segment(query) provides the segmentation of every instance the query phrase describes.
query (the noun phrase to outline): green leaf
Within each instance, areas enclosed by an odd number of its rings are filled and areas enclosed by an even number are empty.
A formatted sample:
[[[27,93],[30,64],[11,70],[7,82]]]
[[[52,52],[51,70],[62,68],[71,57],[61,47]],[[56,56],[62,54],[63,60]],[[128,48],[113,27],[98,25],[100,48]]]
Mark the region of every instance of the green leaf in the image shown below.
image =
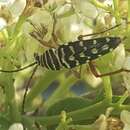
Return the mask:
[[[77,110],[88,106],[92,104],[92,102],[86,99],[78,97],[71,97],[64,99],[57,102],[48,108],[47,112],[46,113],[48,116],[57,115],[61,113],[62,110],[63,112],[63,110],[67,112],[69,112]]]
[[[6,119],[8,118],[5,118],[1,113],[0,116],[0,129],[3,130],[8,130],[8,129],[10,125],[10,122]]]

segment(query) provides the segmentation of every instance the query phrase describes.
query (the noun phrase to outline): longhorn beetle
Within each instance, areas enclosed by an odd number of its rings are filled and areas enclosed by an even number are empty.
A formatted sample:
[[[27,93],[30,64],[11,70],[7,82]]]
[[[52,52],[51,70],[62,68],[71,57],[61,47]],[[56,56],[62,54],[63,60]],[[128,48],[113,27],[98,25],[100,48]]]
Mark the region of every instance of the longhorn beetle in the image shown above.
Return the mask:
[[[92,34],[84,35],[79,36],[78,38],[79,40],[73,42],[69,42],[68,44],[61,45],[57,48],[51,48],[45,51],[43,54],[39,55],[38,53],[34,53],[34,56],[35,62],[22,68],[14,70],[2,70],[1,68],[0,72],[5,72],[9,73],[21,71],[32,66],[37,65],[44,67],[50,70],[60,70],[64,68],[71,69],[77,66],[87,63],[91,66],[90,68],[94,69],[94,67],[92,67],[91,61],[92,61],[114,50],[122,41],[126,39],[126,37],[122,38],[118,37],[108,37],[110,36],[96,38],[87,40],[83,40],[83,37],[87,36],[100,34],[115,28],[119,27],[122,24],[119,24],[115,26],[104,31]],[[121,71],[130,71],[128,70],[124,70],[124,69]],[[110,75],[111,73],[108,73],[109,74],[105,74],[106,75]],[[96,76],[97,76],[95,72],[94,74]],[[129,24],[129,22],[126,23]],[[115,73],[117,73],[117,72],[113,72]],[[112,75],[113,73],[112,71]],[[104,77],[104,73],[103,75]],[[102,76],[101,74],[100,76]]]
[[[38,52],[34,54],[35,62],[29,65],[19,69],[15,70],[7,71],[9,70],[0,70],[2,72],[6,72],[10,73],[20,71],[32,66],[36,64],[46,68],[50,70],[60,70],[64,68],[70,69],[83,64],[88,63],[93,60],[106,54],[112,51],[121,43],[122,39],[119,37],[100,37],[102,38],[98,38],[87,40],[83,40],[72,42],[67,43],[69,44],[59,46],[57,49],[52,48],[45,51],[46,52],[38,56]]]
[[[122,25],[120,24],[101,32],[92,34],[84,35],[79,36],[77,41],[71,42],[70,42],[67,44],[62,45],[57,48],[51,48],[47,50],[42,54],[40,55],[37,53],[34,54],[34,56],[35,62],[22,68],[14,70],[2,70],[1,68],[0,72],[12,73],[15,72],[21,71],[30,67],[36,65],[36,66],[27,84],[29,87],[30,81],[38,66],[46,67],[48,69],[53,71],[56,70],[60,70],[64,68],[71,69],[77,66],[87,63],[89,64],[91,70],[96,77],[100,77],[115,74],[123,71],[130,72],[130,70],[124,69],[122,68],[116,71],[103,74],[99,75],[96,71],[95,67],[94,66],[91,62],[99,57],[100,57],[114,50],[122,41],[126,39],[126,37],[120,38],[122,37],[111,37],[109,36],[96,38],[87,40],[83,40],[83,37],[87,36],[100,34],[106,32],[110,30],[118,27]],[[28,88],[27,86],[26,89],[23,100],[23,111],[24,113],[24,108],[25,98],[27,94]],[[129,22],[126,23],[129,24]]]

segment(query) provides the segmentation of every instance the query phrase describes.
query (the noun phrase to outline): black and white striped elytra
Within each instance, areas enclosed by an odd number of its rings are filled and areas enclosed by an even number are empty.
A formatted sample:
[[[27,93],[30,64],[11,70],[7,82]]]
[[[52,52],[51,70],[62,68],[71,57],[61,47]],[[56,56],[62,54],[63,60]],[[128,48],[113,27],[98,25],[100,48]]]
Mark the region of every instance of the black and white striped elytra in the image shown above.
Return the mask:
[[[55,49],[50,49],[46,51],[41,55],[35,54],[35,59],[37,63],[38,64],[51,70],[59,70],[63,68],[73,68],[79,65],[81,65],[89,62],[95,59],[108,53],[117,47],[121,42],[121,38],[119,37],[100,37],[102,38],[98,38],[87,40],[76,41],[74,42],[69,42],[68,44],[62,45]]]

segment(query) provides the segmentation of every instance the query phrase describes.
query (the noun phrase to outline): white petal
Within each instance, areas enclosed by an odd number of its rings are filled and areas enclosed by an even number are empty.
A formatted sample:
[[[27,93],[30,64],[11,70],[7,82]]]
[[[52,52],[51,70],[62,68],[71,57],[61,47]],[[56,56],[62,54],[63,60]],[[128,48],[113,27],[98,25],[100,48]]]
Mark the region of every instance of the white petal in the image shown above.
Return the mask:
[[[0,5],[9,5],[10,3],[10,5],[14,3],[15,0],[0,0]]]
[[[16,123],[12,124],[9,128],[9,130],[23,130],[23,125],[20,123]]]
[[[106,130],[107,126],[107,119],[105,115],[101,114],[99,118],[95,121],[95,125],[98,130]]]
[[[26,0],[16,0],[9,8],[10,11],[14,17],[18,17],[23,11],[26,5]]]
[[[97,11],[96,7],[92,5],[89,1],[85,0],[72,0],[73,3],[77,12],[81,13],[86,16],[90,18],[95,18],[97,15]]]
[[[123,65],[123,68],[130,70],[130,57],[126,57]]]
[[[126,71],[123,75],[123,79],[124,79],[125,86],[130,93],[130,73],[126,73]]]
[[[116,57],[115,61],[115,64],[116,68],[122,68],[123,65],[125,60],[125,51],[124,46],[125,45],[121,44],[115,49],[114,53],[115,51],[114,55],[115,53],[115,59]]]
[[[126,124],[130,125],[130,112],[125,110],[124,109],[121,113],[120,117],[122,122],[125,124]]]
[[[88,84],[90,84],[91,87],[95,88],[99,86],[99,85],[102,81],[102,79],[100,78],[95,77],[91,72],[89,72],[91,73],[87,72],[87,76],[85,75],[84,77]],[[85,70],[84,73],[86,73]]]
[[[4,19],[0,17],[0,30],[4,28],[7,24],[5,20]]]

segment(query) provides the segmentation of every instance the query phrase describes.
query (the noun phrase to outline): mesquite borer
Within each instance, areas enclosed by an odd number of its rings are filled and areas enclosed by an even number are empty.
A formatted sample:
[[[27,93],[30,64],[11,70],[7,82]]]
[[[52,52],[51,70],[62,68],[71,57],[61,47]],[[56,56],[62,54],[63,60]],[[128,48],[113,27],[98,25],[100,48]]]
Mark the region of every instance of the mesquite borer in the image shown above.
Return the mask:
[[[70,69],[83,64],[88,63],[92,63],[90,62],[110,52],[116,48],[126,37],[123,38],[119,37],[111,37],[109,36],[96,38],[92,39],[84,40],[83,39],[84,36],[95,35],[103,33],[112,29],[116,28],[122,24],[119,24],[111,28],[101,32],[92,34],[84,35],[79,36],[77,41],[66,43],[68,44],[60,45],[59,47],[55,48],[51,48],[47,50],[42,54],[40,55],[37,53],[34,54],[34,56],[35,62],[29,65],[19,69],[13,70],[2,70],[1,68],[0,72],[9,72],[7,73],[17,72],[25,69],[32,66],[36,65],[36,64],[46,68],[50,70],[60,70],[64,68]],[[91,66],[90,68],[92,68]]]

